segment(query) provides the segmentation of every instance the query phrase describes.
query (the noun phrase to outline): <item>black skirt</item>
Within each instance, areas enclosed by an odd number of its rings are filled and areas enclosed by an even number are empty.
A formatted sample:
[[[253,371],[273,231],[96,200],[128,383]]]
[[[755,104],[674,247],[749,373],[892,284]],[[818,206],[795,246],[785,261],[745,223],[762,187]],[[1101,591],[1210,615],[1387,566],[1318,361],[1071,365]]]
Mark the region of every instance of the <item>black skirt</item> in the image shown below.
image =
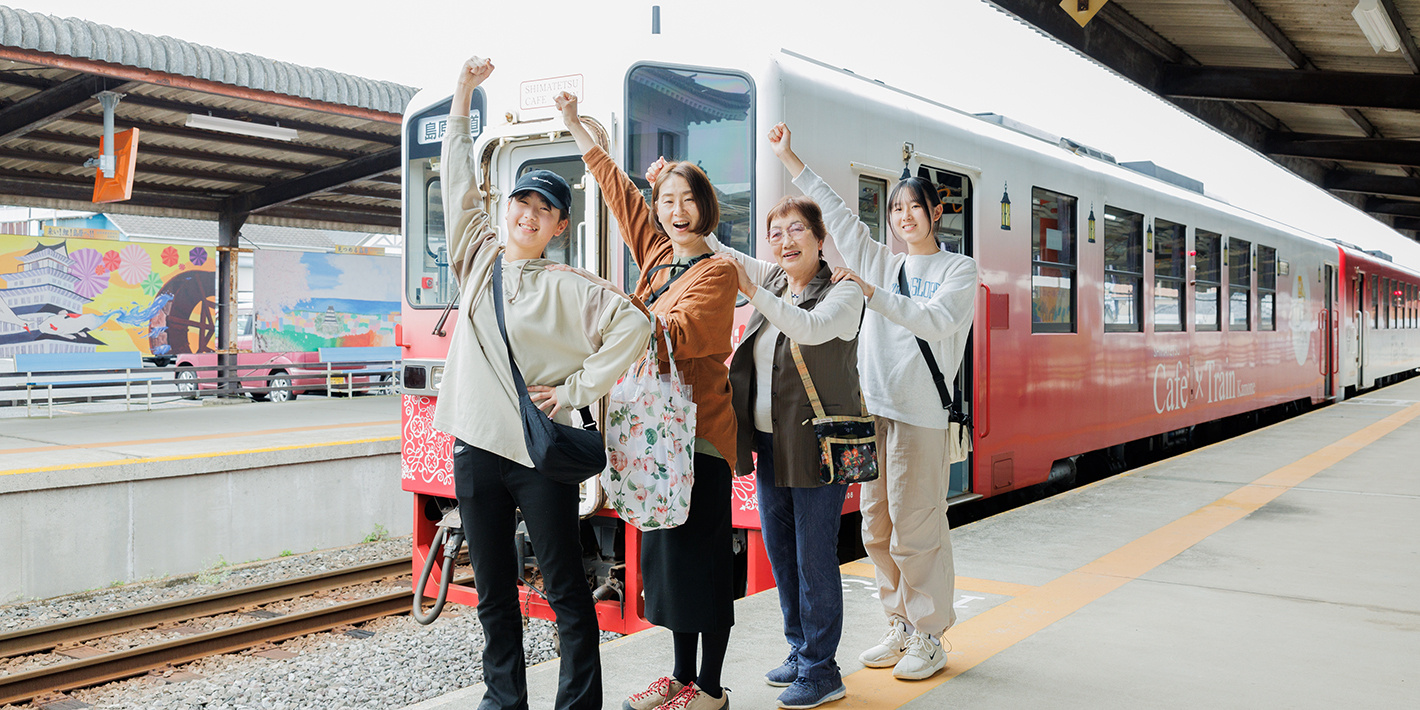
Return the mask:
[[[642,537],[641,566],[645,598],[645,616],[648,621],[676,632],[702,633],[728,630],[733,624],[734,579],[731,522],[731,472],[726,460],[697,452],[694,456],[694,477],[689,514],[685,523],[674,528],[645,532]]]

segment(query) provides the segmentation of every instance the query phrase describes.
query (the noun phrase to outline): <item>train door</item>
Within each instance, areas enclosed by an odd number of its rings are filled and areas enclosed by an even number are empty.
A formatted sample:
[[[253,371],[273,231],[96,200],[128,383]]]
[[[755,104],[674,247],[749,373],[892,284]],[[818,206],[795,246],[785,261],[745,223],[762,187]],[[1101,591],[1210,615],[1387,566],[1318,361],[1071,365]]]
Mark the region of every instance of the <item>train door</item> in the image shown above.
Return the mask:
[[[605,258],[605,231],[600,224],[602,211],[595,181],[587,171],[580,152],[570,138],[549,142],[545,134],[518,139],[511,139],[490,160],[488,181],[496,187],[496,196],[506,196],[511,192],[519,177],[533,170],[549,170],[563,177],[572,188],[572,201],[567,230],[550,242],[545,253],[545,258],[587,270],[606,278]],[[583,483],[579,512],[584,518],[592,515],[603,506],[605,499],[598,476]],[[497,216],[495,223],[502,226],[508,200],[501,198],[491,208]],[[593,405],[593,413],[599,416],[599,406]]]
[[[1364,385],[1364,356],[1366,324],[1364,299],[1365,293],[1365,275],[1358,272],[1353,280],[1353,294],[1355,333],[1354,350],[1355,378],[1354,387],[1359,391]]]
[[[972,184],[970,176],[925,164],[918,167],[918,176],[928,179],[936,186],[944,207],[942,219],[939,223],[936,236],[941,247],[948,251],[974,257],[972,226]],[[974,413],[974,364],[971,355],[974,351],[972,340],[977,336],[973,332],[968,339],[962,364],[955,376],[954,388],[955,398],[954,407],[969,417]],[[968,461],[952,464],[949,482],[949,498],[971,494],[972,460],[969,456]],[[987,305],[979,303],[978,309]]]
[[[1337,308],[1336,267],[1327,263],[1324,267],[1324,298],[1321,324],[1323,332],[1321,340],[1322,349],[1320,366],[1323,377],[1323,397],[1329,398],[1334,397],[1337,354],[1336,353],[1337,342],[1335,325],[1338,321]]]

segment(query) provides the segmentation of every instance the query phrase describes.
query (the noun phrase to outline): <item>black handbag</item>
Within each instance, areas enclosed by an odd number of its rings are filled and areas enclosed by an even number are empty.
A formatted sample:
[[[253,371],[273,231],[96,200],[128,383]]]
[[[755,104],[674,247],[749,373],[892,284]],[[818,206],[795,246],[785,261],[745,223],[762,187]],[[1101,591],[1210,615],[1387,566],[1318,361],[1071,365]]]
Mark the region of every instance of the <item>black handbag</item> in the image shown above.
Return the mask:
[[[502,263],[501,254],[495,257],[492,288],[498,327],[507,348],[513,379],[519,391],[519,407],[526,446],[536,470],[553,481],[576,485],[602,472],[607,466],[606,451],[602,435],[595,428],[589,409],[585,407],[580,409],[583,421],[582,428],[556,423],[531,400],[523,377],[513,357],[505,326],[502,281]]]

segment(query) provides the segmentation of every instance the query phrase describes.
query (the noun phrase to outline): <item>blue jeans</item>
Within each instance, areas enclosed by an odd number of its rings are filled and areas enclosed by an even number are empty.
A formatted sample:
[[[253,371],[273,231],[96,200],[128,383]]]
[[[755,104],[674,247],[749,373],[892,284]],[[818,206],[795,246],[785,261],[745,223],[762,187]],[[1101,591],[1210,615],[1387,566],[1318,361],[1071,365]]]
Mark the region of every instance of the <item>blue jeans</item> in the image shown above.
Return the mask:
[[[843,600],[837,547],[841,516],[846,494],[846,486],[830,484],[815,488],[776,487],[773,466],[772,435],[755,432],[757,490],[762,533],[778,591],[784,622],[785,637],[797,658],[799,678],[812,681],[837,680],[841,677],[835,658],[843,626]]]

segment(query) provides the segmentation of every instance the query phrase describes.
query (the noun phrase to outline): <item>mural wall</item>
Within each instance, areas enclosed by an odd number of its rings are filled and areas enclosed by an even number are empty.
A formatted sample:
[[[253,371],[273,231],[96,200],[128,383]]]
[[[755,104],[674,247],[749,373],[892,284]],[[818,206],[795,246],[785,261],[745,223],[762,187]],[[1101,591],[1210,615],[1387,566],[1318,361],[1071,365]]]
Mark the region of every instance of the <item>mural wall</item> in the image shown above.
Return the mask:
[[[254,301],[255,333],[253,349],[259,351],[310,351],[322,347],[394,346],[394,328],[400,317],[400,259],[396,256],[380,256],[260,250],[254,253]]]
[[[207,248],[89,239],[0,235],[0,357],[11,357],[19,353],[138,351],[146,356],[209,352],[216,346],[215,313],[215,255]]]

